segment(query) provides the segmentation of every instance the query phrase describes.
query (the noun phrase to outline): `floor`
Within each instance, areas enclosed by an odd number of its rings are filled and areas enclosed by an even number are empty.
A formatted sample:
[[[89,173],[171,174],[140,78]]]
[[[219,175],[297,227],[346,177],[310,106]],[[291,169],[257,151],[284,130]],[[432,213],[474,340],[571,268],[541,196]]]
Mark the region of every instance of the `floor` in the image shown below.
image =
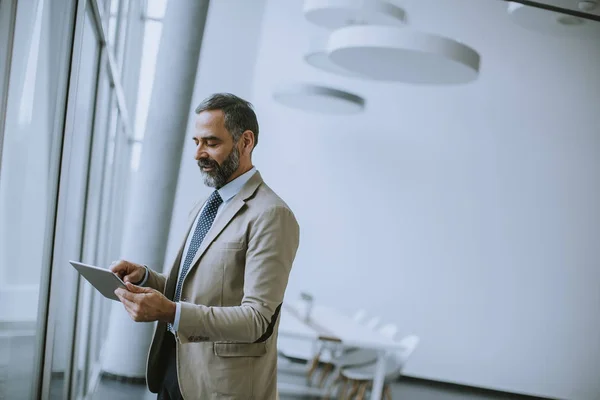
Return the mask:
[[[529,397],[485,392],[481,390],[461,387],[454,387],[409,379],[394,384],[392,390],[392,399],[419,400],[509,400],[532,399]],[[111,380],[102,380],[95,394],[93,400],[103,400],[107,399],[116,400],[155,400],[157,396],[148,392],[144,385],[135,385],[119,383]],[[298,383],[302,383],[304,379],[300,376],[288,374],[281,374],[278,379],[283,382]],[[310,397],[290,396],[281,396],[280,400],[295,400],[310,399]]]
[[[0,334],[0,400],[30,400],[31,381],[31,362],[15,362],[15,360],[33,360],[33,354],[32,337],[4,336]],[[478,389],[466,388],[421,381],[412,379],[405,379],[394,384],[392,388],[393,399],[424,400],[491,400],[532,399],[527,397],[486,392]],[[143,400],[156,399],[156,395],[149,392],[144,385],[127,384],[105,379],[100,382],[92,400]],[[283,373],[278,377],[281,382],[297,383],[301,384],[305,381],[301,375],[289,373]],[[62,386],[57,378],[52,385],[50,399],[63,399]],[[309,397],[289,396],[281,396],[281,400],[301,400]]]
[[[32,368],[32,361],[34,357],[34,347],[31,343],[33,339],[31,336],[27,336],[5,335],[0,331],[0,399],[15,400],[26,399],[30,399],[31,382],[30,377],[33,373]],[[19,360],[26,360],[26,362],[13,362]]]

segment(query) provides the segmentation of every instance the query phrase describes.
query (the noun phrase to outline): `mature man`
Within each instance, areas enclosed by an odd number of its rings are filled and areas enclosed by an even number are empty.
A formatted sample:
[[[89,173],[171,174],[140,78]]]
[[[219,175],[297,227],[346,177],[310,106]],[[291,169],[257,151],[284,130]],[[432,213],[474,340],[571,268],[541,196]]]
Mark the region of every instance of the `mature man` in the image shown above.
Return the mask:
[[[277,338],[280,311],[290,271],[299,243],[299,226],[291,210],[264,182],[252,163],[252,152],[258,141],[259,126],[251,103],[231,94],[215,94],[207,99],[196,109],[195,156],[206,185],[216,189],[206,200],[198,203],[191,211],[188,230],[170,272],[163,275],[145,266],[122,260],[112,264],[111,269],[127,282],[127,288],[115,291],[132,319],[139,322],[158,321],[147,362],[147,381],[149,389],[158,395],[158,399],[210,399],[214,398],[267,400],[276,398]]]

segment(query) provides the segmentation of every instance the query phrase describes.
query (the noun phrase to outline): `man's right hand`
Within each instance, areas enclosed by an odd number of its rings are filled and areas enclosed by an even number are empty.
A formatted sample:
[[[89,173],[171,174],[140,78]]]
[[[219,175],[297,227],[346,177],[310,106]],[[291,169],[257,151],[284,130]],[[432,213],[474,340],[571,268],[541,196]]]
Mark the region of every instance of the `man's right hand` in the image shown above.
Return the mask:
[[[140,282],[144,279],[146,271],[145,267],[141,265],[127,261],[123,260],[119,260],[112,263],[110,267],[111,271],[119,276],[125,283],[129,282],[135,284]]]

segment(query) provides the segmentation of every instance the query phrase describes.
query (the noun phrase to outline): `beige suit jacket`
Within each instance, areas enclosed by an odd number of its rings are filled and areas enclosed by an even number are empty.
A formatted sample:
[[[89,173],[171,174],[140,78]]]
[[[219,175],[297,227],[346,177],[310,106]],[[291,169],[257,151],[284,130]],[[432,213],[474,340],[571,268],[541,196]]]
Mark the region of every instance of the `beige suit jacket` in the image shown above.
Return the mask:
[[[277,390],[277,339],[280,311],[289,275],[299,243],[299,226],[291,210],[263,181],[257,171],[253,176],[219,214],[203,241],[183,282],[180,319],[176,339],[177,365],[179,385],[184,399],[245,399],[266,400],[275,399]],[[173,298],[185,241],[204,202],[199,202],[191,212],[187,231],[169,274],[163,275],[151,270],[146,285],[162,292],[169,298]],[[170,335],[165,323],[157,323],[147,362],[147,380],[149,389],[155,393],[159,391],[164,367],[159,354],[165,335]]]

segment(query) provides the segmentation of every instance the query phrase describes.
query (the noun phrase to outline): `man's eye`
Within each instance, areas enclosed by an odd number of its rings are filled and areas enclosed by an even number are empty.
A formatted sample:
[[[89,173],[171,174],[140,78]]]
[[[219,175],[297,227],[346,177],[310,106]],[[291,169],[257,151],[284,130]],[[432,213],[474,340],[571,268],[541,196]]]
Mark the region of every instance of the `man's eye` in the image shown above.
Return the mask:
[[[218,145],[215,143],[207,143],[207,146],[210,147],[215,147]]]

